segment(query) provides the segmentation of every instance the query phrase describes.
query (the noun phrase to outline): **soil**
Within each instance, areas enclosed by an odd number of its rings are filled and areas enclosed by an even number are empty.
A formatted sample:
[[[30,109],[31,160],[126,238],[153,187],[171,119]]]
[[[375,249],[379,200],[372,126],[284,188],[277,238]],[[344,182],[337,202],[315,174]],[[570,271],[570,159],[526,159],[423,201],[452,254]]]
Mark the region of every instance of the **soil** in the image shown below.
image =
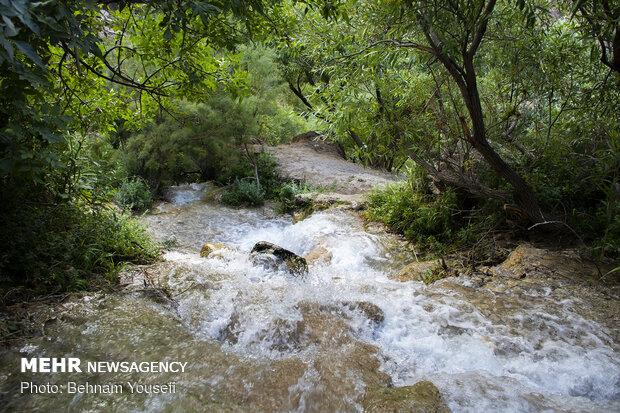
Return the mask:
[[[348,195],[368,193],[378,186],[383,186],[395,181],[398,177],[394,175],[378,170],[361,166],[343,159],[341,152],[336,145],[326,143],[320,139],[320,135],[315,134],[311,135],[305,134],[293,140],[290,144],[286,144],[275,147],[262,147],[265,151],[273,155],[277,162],[281,174],[284,178],[307,182],[314,187],[322,187],[327,189],[332,193]]]

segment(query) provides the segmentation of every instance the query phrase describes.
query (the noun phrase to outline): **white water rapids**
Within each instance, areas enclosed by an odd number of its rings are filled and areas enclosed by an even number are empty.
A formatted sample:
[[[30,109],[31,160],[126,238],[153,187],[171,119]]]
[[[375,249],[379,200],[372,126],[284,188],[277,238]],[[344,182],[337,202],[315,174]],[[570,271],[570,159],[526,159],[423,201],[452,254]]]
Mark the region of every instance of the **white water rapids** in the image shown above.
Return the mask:
[[[183,375],[160,374],[154,377],[132,377],[157,383],[176,379],[178,393],[142,395],[15,395],[19,374],[3,373],[0,383],[8,408],[17,410],[68,411],[361,411],[366,387],[371,384],[407,386],[425,379],[435,384],[452,412],[620,411],[620,362],[615,343],[603,326],[581,316],[579,297],[538,286],[512,293],[510,289],[494,291],[478,287],[464,277],[445,279],[428,286],[420,282],[397,282],[387,278],[415,258],[404,245],[385,235],[368,233],[356,213],[333,210],[318,212],[294,225],[289,216],[273,216],[260,209],[234,209],[200,201],[204,189],[201,185],[173,188],[170,197],[174,202],[161,205],[156,213],[145,218],[150,228],[161,241],[175,237],[176,245],[165,254],[165,261],[148,269],[149,276],[172,294],[174,302],[138,289],[143,280],[135,271],[134,286],[121,293],[92,295],[63,306],[64,319],[51,334],[3,356],[3,363],[16,363],[17,357],[50,357],[75,356],[92,360],[178,360],[190,363]],[[284,266],[273,268],[250,257],[251,246],[264,239],[304,256],[320,245],[332,254],[331,262],[312,265],[304,278],[293,277]],[[203,242],[219,242],[232,248],[211,258],[201,258],[198,253]],[[353,303],[372,303],[383,311],[383,320],[377,323]],[[113,374],[83,378],[102,383],[119,380]],[[48,376],[46,380],[72,379],[68,375]]]

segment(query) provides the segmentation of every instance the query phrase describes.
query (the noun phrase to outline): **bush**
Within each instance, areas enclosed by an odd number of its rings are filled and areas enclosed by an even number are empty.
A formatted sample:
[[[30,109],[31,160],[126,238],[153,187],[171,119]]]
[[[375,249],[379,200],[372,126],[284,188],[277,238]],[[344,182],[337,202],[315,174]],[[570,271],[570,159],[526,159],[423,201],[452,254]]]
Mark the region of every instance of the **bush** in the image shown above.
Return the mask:
[[[277,198],[280,204],[278,208],[280,213],[288,213],[298,209],[307,209],[311,208],[311,202],[309,201],[307,205],[300,206],[296,204],[296,195],[302,193],[310,192],[312,189],[309,185],[303,182],[299,183],[295,181],[293,181],[282,184],[279,190]]]
[[[244,205],[253,206],[258,206],[263,205],[265,197],[265,191],[257,186],[255,181],[254,183],[248,179],[240,180],[238,179],[227,189],[222,194],[221,201],[224,203],[235,206],[240,206]]]
[[[149,188],[145,181],[138,177],[133,177],[135,178],[128,179],[123,182],[116,192],[115,200],[122,207],[126,209],[140,211],[147,209],[153,203],[153,198]]]
[[[439,195],[431,195],[412,189],[412,185],[408,182],[397,182],[385,189],[373,192],[368,196],[369,205],[366,216],[370,219],[382,222],[393,229],[403,234],[410,240],[417,242],[423,246],[441,250],[462,243],[466,243],[472,240],[472,230],[470,222],[460,217],[462,208],[456,193],[450,189]]]
[[[5,237],[0,243],[3,252],[0,258],[0,290],[21,287],[41,293],[60,291],[68,291],[88,288],[97,275],[105,275],[107,282],[114,282],[120,268],[124,262],[146,263],[154,261],[159,253],[159,246],[152,241],[142,225],[127,214],[119,213],[111,209],[81,206],[74,203],[63,203],[53,206],[32,206],[3,215],[1,224],[4,231],[10,233],[12,237]]]
[[[278,196],[278,200],[280,201],[280,208],[281,212],[285,213],[293,211],[295,206],[296,187],[295,187],[294,183],[286,183],[281,186]]]

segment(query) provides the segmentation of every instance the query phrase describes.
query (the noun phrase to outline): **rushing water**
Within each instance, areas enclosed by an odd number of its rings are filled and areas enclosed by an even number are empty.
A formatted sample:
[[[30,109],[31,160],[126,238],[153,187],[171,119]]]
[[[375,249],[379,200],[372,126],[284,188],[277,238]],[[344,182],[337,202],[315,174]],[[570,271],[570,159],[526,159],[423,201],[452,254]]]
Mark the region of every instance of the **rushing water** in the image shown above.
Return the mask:
[[[366,386],[405,386],[427,379],[435,384],[453,412],[530,411],[620,411],[620,362],[613,339],[603,327],[579,314],[583,303],[571,295],[538,285],[519,290],[479,288],[466,278],[445,279],[430,286],[417,282],[400,283],[387,278],[413,259],[406,247],[388,236],[368,233],[355,213],[331,210],[316,213],[295,225],[288,216],[276,216],[263,209],[233,209],[201,201],[205,186],[187,186],[170,189],[171,203],[162,204],[145,221],[160,240],[175,240],[175,246],[164,255],[167,261],[127,275],[132,285],[120,293],[96,294],[58,305],[59,320],[46,329],[48,334],[2,356],[1,391],[8,410],[37,411],[361,411]],[[70,357],[96,361],[180,361],[189,363],[184,373],[18,373],[19,357]],[[132,395],[126,385],[123,394],[20,394],[20,383],[25,380],[41,383],[87,382],[101,384],[137,381],[146,384],[176,383],[176,393]],[[272,242],[304,256],[319,246],[331,253],[331,260],[311,265],[306,277],[294,277],[285,268],[251,257],[252,245],[261,240]],[[221,243],[231,247],[209,258],[199,257],[200,246],[206,241]],[[374,319],[363,308],[381,308],[384,319]],[[173,299],[153,289],[152,285],[165,287]]]

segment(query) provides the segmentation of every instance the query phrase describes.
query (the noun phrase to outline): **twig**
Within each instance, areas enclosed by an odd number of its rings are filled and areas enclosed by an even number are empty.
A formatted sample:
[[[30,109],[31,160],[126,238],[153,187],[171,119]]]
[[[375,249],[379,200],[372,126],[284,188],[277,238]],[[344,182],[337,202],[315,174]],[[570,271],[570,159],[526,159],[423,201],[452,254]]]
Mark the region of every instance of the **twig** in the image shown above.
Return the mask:
[[[543,225],[556,224],[560,224],[564,226],[570,230],[579,240],[582,244],[583,245],[585,245],[585,242],[583,240],[577,233],[574,229],[564,222],[562,221],[553,220],[555,221],[546,221],[537,223],[533,225],[528,228],[528,231],[531,230],[536,227]]]

